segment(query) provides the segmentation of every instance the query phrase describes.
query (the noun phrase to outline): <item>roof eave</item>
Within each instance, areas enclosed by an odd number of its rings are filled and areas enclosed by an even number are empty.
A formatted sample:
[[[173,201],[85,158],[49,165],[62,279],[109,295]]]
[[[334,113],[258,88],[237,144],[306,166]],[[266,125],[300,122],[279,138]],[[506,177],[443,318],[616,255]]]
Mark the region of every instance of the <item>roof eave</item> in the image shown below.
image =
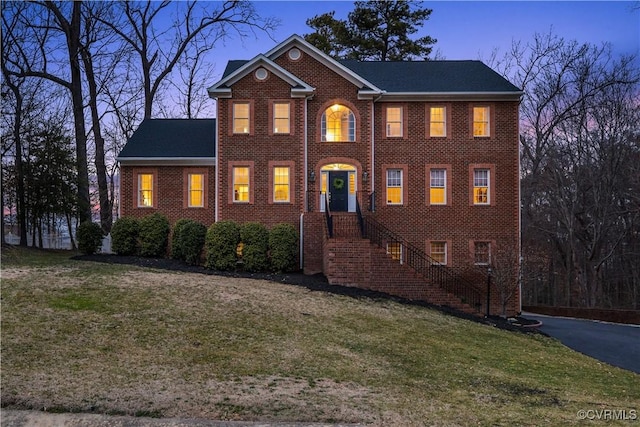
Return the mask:
[[[524,92],[520,91],[493,91],[489,92],[385,92],[381,94],[380,100],[385,101],[397,101],[401,100],[420,101],[440,101],[444,100],[461,101],[519,101]]]
[[[128,166],[161,166],[165,165],[176,166],[215,166],[216,161],[216,157],[117,157],[116,159],[121,165]]]
[[[303,88],[308,91],[314,91],[315,89],[285,69],[280,66],[264,55],[260,54],[255,57],[215,84],[208,89],[209,96],[212,98],[232,98],[231,86],[244,77],[252,70],[261,66],[265,68],[284,81],[295,89]]]
[[[359,88],[368,87],[381,91],[379,88],[353,71],[341,64],[333,58],[321,51],[317,48],[309,43],[302,37],[295,33],[266,53],[265,56],[271,58],[275,58],[279,56],[289,49],[291,45],[296,44],[304,49],[304,51],[319,62],[324,63],[335,72]]]
[[[212,87],[208,89],[208,91],[209,97],[213,99],[218,98],[231,98],[232,96],[232,92],[230,88],[217,87]]]
[[[358,99],[361,100],[370,100],[375,99],[385,93],[384,91],[367,89],[362,89],[358,91]]]

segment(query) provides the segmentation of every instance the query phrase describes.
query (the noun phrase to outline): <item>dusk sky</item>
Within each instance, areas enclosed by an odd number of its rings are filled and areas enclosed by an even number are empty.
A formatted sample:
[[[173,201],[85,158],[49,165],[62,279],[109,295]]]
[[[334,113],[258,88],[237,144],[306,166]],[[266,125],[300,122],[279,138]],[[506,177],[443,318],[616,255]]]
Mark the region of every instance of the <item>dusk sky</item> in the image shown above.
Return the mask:
[[[429,35],[437,39],[434,50],[441,59],[481,59],[489,57],[494,48],[504,53],[511,46],[512,40],[531,41],[535,33],[553,33],[568,40],[597,44],[611,42],[616,54],[640,54],[640,2],[622,1],[509,1],[424,1],[424,6],[433,9],[430,19],[426,22],[418,35]],[[304,22],[310,17],[335,10],[335,18],[344,19],[353,8],[353,1],[258,1],[254,4],[261,16],[278,16],[281,20],[281,25],[275,33],[276,42],[280,42],[295,33],[301,36],[312,31]],[[249,59],[274,47],[277,43],[263,36],[261,40],[247,39],[243,44],[238,41],[230,42],[226,46],[218,45],[214,51],[217,76],[221,75],[228,59]]]

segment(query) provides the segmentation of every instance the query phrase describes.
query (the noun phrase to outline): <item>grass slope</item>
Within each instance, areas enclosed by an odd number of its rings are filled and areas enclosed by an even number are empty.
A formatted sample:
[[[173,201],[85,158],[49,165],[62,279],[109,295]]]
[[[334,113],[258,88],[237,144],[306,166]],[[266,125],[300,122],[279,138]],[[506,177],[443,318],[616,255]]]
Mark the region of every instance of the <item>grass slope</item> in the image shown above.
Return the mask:
[[[639,410],[640,376],[590,359],[544,336],[513,333],[447,316],[431,310],[384,301],[350,298],[267,281],[167,272],[122,265],[111,265],[68,260],[68,254],[16,249],[2,250],[2,403],[4,407],[154,416],[246,420],[318,421],[380,425],[577,425],[583,422],[576,414],[581,410]]]

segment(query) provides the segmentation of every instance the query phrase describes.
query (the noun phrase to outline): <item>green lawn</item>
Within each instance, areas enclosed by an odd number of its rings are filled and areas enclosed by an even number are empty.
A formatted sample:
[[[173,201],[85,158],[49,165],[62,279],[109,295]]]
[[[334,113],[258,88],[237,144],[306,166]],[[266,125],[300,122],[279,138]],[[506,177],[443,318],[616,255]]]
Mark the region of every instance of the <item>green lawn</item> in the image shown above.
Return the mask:
[[[640,410],[640,376],[599,362],[575,352],[546,337],[508,332],[450,317],[428,309],[369,299],[355,299],[272,282],[181,273],[69,260],[67,253],[9,249],[2,254],[2,403],[4,407],[160,416],[242,420],[271,420],[358,423],[376,425],[581,425],[578,410]]]

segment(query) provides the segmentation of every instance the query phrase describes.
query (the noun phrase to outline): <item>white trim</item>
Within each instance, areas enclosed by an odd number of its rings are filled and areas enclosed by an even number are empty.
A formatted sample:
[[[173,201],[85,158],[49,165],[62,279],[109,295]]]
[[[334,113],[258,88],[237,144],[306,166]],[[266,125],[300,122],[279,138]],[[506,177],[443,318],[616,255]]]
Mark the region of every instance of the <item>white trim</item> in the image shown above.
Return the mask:
[[[444,101],[448,100],[463,101],[519,101],[523,93],[520,91],[517,92],[512,92],[385,92],[381,94],[382,101],[412,101],[416,102],[423,101]]]
[[[305,96],[302,94],[310,94],[314,92],[315,88],[300,79],[285,69],[281,67],[263,54],[259,54],[221,80],[216,83],[207,89],[210,98],[222,97],[227,98],[232,97],[230,86],[234,84],[241,79],[254,70],[263,67],[287,83],[292,87],[292,97]]]
[[[115,159],[123,166],[149,166],[153,165],[164,166],[216,166],[216,157],[136,157],[119,157]]]
[[[292,47],[295,46],[318,61],[325,64],[328,68],[355,85],[360,89],[367,87],[367,91],[376,91],[381,94],[382,90],[370,82],[355,73],[309,43],[297,34],[293,34],[285,40],[264,54],[266,57],[274,59],[286,52]]]

